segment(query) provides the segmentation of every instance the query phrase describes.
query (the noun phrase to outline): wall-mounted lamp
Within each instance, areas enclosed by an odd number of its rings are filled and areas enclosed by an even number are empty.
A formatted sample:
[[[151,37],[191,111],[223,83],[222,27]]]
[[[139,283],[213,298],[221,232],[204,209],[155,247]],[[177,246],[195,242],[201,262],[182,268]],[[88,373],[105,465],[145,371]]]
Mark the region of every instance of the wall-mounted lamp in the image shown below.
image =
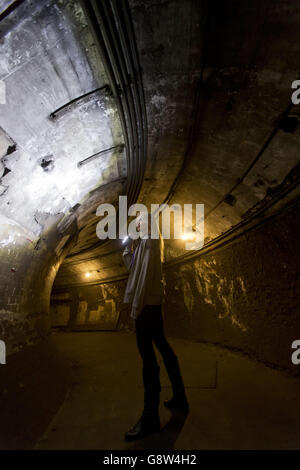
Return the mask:
[[[195,238],[195,234],[193,233],[184,233],[183,235],[182,233],[181,239],[184,240],[194,240]]]

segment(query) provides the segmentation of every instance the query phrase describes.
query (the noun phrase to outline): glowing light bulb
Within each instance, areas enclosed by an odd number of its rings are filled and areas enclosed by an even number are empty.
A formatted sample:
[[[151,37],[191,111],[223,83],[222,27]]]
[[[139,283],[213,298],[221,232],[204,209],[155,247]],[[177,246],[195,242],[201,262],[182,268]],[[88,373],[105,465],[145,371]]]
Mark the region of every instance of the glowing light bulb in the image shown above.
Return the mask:
[[[181,239],[184,240],[191,240],[195,239],[195,234],[193,233],[184,233],[183,235],[182,233]]]
[[[89,278],[91,275],[91,273],[90,272],[86,272],[85,277]]]

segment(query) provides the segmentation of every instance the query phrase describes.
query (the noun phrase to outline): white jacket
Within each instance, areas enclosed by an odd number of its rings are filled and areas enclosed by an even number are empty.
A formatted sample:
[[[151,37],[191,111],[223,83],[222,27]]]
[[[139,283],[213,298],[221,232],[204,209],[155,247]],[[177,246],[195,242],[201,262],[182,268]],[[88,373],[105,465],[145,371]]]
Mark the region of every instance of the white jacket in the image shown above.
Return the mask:
[[[161,304],[163,300],[164,290],[162,268],[160,252],[160,239],[155,239],[148,238],[144,239],[138,239],[138,244],[132,255],[130,246],[126,247],[123,253],[123,258],[126,266],[129,271],[129,276],[126,287],[124,298],[124,303],[130,303],[132,306],[130,317],[136,319],[145,305],[157,305]]]

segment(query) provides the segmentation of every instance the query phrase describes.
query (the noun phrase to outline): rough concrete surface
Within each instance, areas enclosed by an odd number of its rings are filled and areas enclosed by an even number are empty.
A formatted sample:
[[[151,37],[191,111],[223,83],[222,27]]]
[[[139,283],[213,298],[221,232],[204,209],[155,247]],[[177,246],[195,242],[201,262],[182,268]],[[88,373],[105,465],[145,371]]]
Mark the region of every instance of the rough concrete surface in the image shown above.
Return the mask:
[[[2,448],[69,449],[275,449],[299,449],[299,426],[300,410],[298,397],[300,390],[299,381],[240,355],[217,347],[190,341],[167,338],[178,356],[190,406],[190,412],[187,417],[172,415],[163,405],[163,401],[171,396],[172,391],[165,372],[163,362],[161,362],[161,382],[162,386],[160,412],[161,431],[153,435],[133,443],[126,443],[123,439],[124,432],[138,420],[143,408],[143,389],[141,385],[141,361],[138,353],[134,333],[95,332],[91,333],[54,333],[48,345],[49,351],[41,345],[31,352],[31,374],[26,356],[11,359],[9,373],[17,377],[17,384],[7,385],[10,397],[14,396],[14,402],[7,400],[8,392],[1,387],[1,407],[5,403],[0,442]],[[36,399],[39,392],[44,399]],[[156,350],[158,360],[162,360]]]
[[[121,256],[122,240],[100,240],[96,233],[98,205],[109,202],[117,209],[120,194],[151,208],[151,203],[194,204],[204,204],[204,246],[196,253],[188,252],[182,239],[165,240],[165,328],[179,352],[187,381],[191,412],[184,423],[161,408],[163,432],[135,445],[153,448],[299,448],[299,407],[297,403],[299,367],[291,362],[291,344],[300,337],[299,294],[299,186],[300,108],[291,101],[293,81],[299,79],[300,3],[287,0],[225,0],[124,0],[120,1],[36,0],[15,1],[8,15],[4,10],[12,2],[0,0],[0,340],[6,343],[8,364],[0,368],[1,416],[6,427],[0,440],[2,448],[124,448],[123,433],[138,418],[142,397],[139,373],[140,365],[133,339],[134,325],[123,299],[127,273]],[[194,236],[194,221],[186,236]],[[162,395],[168,395],[171,389],[163,388]],[[52,326],[59,328],[49,338]]]

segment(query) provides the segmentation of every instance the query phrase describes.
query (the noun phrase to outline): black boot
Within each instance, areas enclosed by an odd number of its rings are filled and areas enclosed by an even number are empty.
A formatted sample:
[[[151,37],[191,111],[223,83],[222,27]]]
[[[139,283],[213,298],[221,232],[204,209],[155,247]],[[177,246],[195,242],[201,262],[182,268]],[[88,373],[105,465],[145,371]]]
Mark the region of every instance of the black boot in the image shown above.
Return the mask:
[[[160,398],[160,394],[161,388],[159,378],[159,369],[161,368],[157,367],[154,374],[150,376],[152,377],[147,376],[145,368],[143,368],[144,390],[144,409],[142,415],[138,421],[130,430],[125,433],[125,440],[130,441],[142,438],[160,429],[159,406]]]
[[[181,411],[185,413],[189,413],[189,407],[185,392],[185,390],[180,370],[177,356],[175,354],[174,357],[165,361],[165,365],[172,385],[173,392],[173,396],[170,400],[164,401],[164,405],[171,410],[177,411]]]
[[[173,411],[183,411],[181,412],[188,413],[189,411],[189,406],[186,397],[177,397],[174,395],[170,400],[164,401],[164,405],[168,408]]]
[[[145,399],[144,410],[141,417],[138,421],[130,430],[125,433],[125,440],[130,441],[142,438],[146,436],[159,430],[160,429],[159,406],[159,390],[145,390]]]

